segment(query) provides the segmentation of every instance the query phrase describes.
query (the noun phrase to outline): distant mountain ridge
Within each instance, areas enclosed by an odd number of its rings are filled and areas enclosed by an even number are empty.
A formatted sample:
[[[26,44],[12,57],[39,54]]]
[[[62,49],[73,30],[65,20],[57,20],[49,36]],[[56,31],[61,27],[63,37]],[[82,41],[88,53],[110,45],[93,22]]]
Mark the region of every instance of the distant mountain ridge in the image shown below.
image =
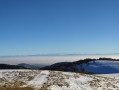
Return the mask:
[[[18,55],[4,56],[0,56],[2,58],[15,57],[28,57],[41,56],[74,56],[87,55],[119,55],[119,53],[98,53],[94,54],[42,54],[28,55]]]
[[[21,63],[16,66],[20,66],[31,69],[39,69],[45,65],[37,64],[31,64]]]
[[[0,64],[0,69],[27,69],[25,67],[21,66],[14,65],[4,64]]]

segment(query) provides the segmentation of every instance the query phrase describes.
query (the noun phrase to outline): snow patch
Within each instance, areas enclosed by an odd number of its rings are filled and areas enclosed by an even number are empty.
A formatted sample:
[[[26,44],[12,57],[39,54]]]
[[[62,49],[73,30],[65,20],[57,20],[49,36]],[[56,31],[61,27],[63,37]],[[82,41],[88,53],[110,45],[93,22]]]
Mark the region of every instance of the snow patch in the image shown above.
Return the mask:
[[[31,86],[35,88],[41,88],[46,81],[47,83],[48,74],[49,76],[49,71],[40,71],[42,72],[35,77],[35,78],[27,83],[27,86]]]

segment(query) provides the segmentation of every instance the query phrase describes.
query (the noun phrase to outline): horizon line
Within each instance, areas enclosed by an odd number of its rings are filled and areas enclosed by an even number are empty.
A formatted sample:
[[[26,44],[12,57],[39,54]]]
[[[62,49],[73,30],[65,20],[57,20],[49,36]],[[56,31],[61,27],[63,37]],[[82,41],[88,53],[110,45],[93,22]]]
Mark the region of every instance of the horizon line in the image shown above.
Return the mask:
[[[12,55],[0,56],[0,58],[9,57],[29,57],[42,56],[72,56],[85,55],[119,55],[119,53],[97,53],[95,54],[41,54],[27,55]]]

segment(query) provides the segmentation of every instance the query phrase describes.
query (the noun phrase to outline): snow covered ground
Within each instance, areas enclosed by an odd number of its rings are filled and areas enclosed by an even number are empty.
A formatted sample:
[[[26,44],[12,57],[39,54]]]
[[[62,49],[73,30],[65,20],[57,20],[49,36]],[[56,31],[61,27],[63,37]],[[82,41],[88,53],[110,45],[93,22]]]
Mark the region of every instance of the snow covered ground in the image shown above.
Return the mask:
[[[88,63],[90,64],[86,64],[86,63],[81,65],[77,65],[78,69],[80,70],[82,66],[85,70],[85,72],[93,72],[95,74],[110,74],[119,73],[119,61],[115,61],[103,60],[98,60],[94,62],[92,61]]]
[[[107,77],[117,79],[119,79],[119,73],[115,73],[117,74],[96,74],[99,76]]]
[[[41,88],[46,81],[47,83],[47,78],[49,74],[49,71],[42,71],[35,77],[34,78],[34,79],[30,81],[28,81],[26,86],[37,88]]]
[[[39,70],[0,70],[0,87],[30,87],[34,89],[35,90],[41,89],[42,90],[47,90],[45,89],[52,90],[111,90],[111,89],[115,90],[119,90],[119,79],[114,78],[110,78],[101,76],[85,74],[78,73],[66,72],[55,71]]]

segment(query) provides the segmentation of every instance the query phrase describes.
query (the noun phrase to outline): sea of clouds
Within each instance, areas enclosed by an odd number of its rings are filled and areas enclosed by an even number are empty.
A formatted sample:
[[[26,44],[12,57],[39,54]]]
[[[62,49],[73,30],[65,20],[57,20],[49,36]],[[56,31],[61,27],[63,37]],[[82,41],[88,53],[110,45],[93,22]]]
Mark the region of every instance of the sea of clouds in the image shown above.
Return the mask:
[[[0,63],[9,64],[17,64],[21,63],[36,64],[48,65],[53,64],[59,62],[71,62],[87,58],[96,58],[103,57],[110,58],[119,59],[119,55],[77,55],[75,56],[31,56],[21,57],[23,56],[19,57],[0,57]]]

